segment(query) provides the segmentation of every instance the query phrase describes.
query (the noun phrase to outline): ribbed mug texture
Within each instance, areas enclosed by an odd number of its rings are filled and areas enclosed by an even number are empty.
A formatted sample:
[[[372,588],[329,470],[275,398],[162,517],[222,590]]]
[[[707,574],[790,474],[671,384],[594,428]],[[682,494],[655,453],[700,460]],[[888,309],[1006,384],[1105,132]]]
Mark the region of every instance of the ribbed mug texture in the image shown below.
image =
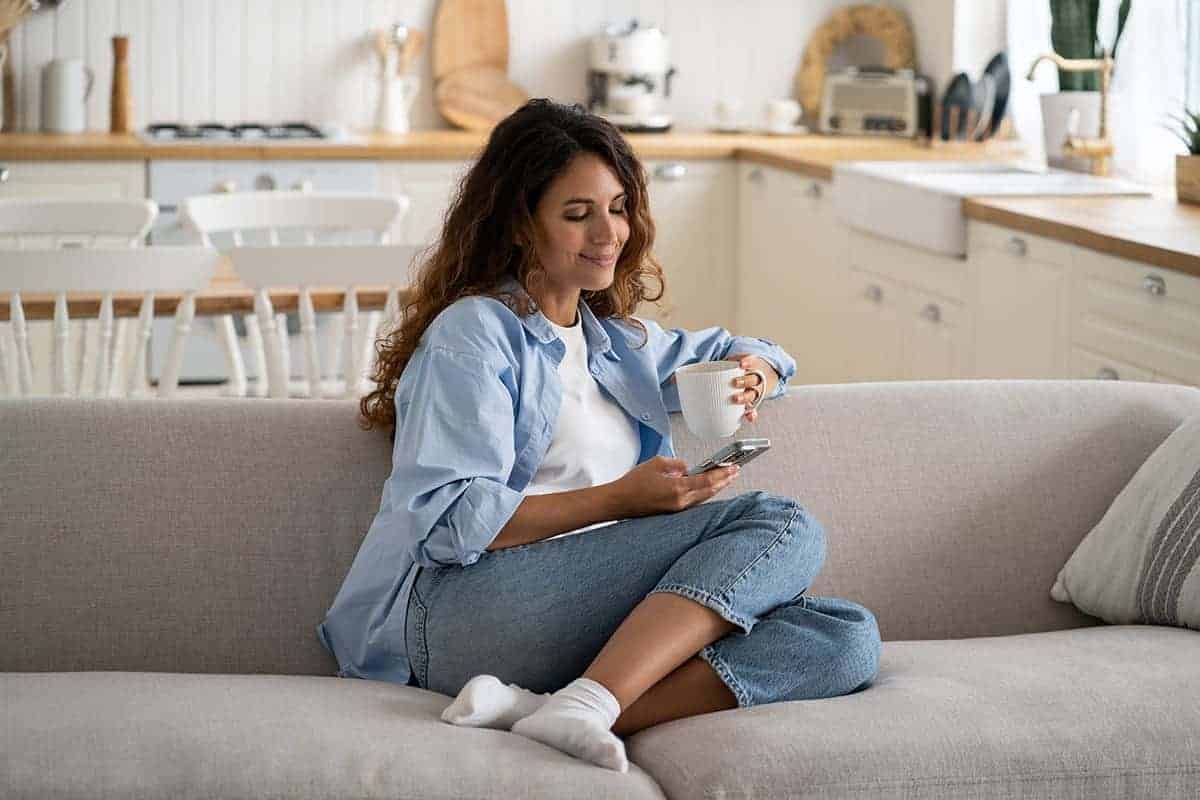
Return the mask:
[[[690,431],[698,437],[707,438],[730,437],[739,429],[745,409],[743,405],[734,403],[732,398],[736,392],[733,382],[746,371],[732,362],[703,362],[682,367],[674,373],[685,422]]]

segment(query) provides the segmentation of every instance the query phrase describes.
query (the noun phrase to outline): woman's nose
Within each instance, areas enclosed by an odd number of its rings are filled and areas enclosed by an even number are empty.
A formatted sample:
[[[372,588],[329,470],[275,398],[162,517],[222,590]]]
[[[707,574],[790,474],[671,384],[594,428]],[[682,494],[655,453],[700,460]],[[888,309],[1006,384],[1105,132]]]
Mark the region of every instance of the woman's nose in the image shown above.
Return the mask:
[[[603,244],[614,243],[619,239],[618,232],[618,220],[610,215],[596,215],[600,218],[590,231],[592,243]]]

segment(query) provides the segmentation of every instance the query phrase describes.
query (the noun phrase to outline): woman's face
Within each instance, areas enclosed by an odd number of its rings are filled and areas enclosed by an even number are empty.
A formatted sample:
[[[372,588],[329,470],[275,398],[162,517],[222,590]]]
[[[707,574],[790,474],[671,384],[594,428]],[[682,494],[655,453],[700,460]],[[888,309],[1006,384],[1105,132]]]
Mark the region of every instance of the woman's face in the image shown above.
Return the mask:
[[[608,288],[613,283],[615,266],[630,232],[624,187],[606,162],[594,154],[584,153],[574,158],[563,173],[551,182],[534,212],[535,248],[539,263],[545,271],[545,288],[552,293],[567,293],[573,290],[596,291]]]

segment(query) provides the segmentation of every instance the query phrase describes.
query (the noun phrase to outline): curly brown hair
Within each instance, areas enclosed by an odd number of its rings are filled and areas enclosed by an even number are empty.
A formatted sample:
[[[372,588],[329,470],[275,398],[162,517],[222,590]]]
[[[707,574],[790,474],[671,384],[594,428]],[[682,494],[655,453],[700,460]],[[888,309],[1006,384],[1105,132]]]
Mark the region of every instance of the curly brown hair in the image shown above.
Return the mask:
[[[578,104],[566,105],[534,98],[495,126],[482,153],[462,180],[444,218],[440,236],[419,269],[397,319],[391,321],[389,332],[376,340],[375,388],[360,400],[360,425],[365,431],[376,427],[395,432],[394,397],[400,378],[427,327],[439,313],[460,298],[473,295],[495,296],[522,317],[534,312],[534,305],[527,295],[517,296],[499,291],[501,280],[513,275],[526,289],[541,270],[532,248],[520,243],[534,241],[534,213],[548,186],[581,153],[593,153],[607,163],[623,186],[630,232],[616,264],[613,283],[604,290],[582,292],[582,298],[598,318],[618,318],[647,331],[632,315],[642,301],[659,302],[665,289],[661,267],[651,252],[656,230],[650,214],[645,170],[620,132],[605,119],[588,113]],[[645,279],[657,282],[657,293],[651,297]]]

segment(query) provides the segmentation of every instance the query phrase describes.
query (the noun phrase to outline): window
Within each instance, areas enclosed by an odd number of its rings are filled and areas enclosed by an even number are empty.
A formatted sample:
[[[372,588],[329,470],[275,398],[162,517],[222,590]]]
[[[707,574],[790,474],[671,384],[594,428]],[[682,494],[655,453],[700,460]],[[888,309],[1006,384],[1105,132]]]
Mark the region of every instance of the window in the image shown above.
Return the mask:
[[[1200,111],[1200,0],[1183,0],[1187,3],[1186,14],[1187,39],[1186,66],[1186,79],[1187,107],[1194,111]]]

